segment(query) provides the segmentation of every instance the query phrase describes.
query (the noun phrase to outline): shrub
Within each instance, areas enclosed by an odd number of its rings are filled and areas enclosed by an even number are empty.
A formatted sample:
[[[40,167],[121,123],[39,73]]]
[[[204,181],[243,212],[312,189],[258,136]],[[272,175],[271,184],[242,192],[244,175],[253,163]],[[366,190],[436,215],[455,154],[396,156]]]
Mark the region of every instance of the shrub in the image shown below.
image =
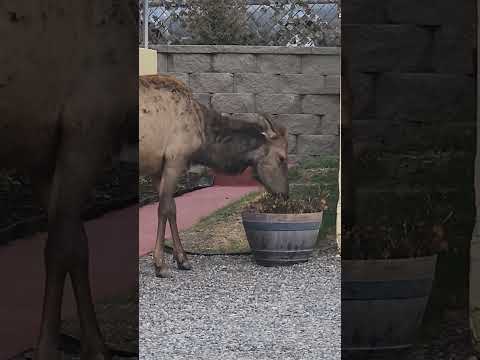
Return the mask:
[[[150,15],[150,22],[149,39],[151,44],[189,44],[234,45],[300,46],[340,46],[340,21],[334,17],[339,16],[339,6],[329,13],[320,13],[316,10],[323,9],[325,5],[312,3],[305,0],[265,0],[256,5],[248,5],[248,0],[194,0],[190,1],[180,0],[164,0],[159,8]]]
[[[247,42],[250,35],[246,19],[246,13],[247,5],[245,0],[225,0],[221,1],[213,0],[193,0],[189,2],[189,6],[185,16],[185,21],[187,29],[192,35],[191,43],[198,44],[217,44],[221,45],[232,44],[243,44]]]

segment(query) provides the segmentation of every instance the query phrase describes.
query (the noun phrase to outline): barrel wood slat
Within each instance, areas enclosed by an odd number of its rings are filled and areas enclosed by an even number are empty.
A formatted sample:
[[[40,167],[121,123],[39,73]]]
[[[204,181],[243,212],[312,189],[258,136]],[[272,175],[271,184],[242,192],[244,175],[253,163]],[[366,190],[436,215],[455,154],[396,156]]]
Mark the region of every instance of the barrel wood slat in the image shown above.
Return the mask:
[[[291,265],[297,263],[306,262],[313,252],[317,239],[323,216],[323,212],[318,213],[300,214],[270,214],[244,213],[242,216],[245,231],[256,262],[262,266]]]
[[[435,271],[437,256],[405,259],[373,260],[342,260],[342,349],[349,350],[380,350],[408,348],[413,345],[416,335],[421,325],[432,287]]]

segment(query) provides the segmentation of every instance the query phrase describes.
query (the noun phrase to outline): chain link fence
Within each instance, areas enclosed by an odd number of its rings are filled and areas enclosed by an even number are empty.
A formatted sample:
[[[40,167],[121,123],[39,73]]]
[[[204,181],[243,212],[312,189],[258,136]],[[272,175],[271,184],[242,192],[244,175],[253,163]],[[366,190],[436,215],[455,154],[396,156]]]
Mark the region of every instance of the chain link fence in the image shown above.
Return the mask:
[[[308,47],[317,46],[340,46],[340,0],[155,0],[140,0],[140,22],[141,28],[139,42],[142,46],[161,44],[197,44],[222,45],[300,46]]]

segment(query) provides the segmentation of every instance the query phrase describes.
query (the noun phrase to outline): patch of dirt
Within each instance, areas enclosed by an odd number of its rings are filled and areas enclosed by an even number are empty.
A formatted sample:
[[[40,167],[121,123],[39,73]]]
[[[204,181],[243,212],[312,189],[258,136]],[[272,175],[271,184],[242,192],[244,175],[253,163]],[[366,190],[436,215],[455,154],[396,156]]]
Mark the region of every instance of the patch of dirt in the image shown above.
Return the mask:
[[[258,198],[262,194],[255,192],[246,196],[230,205],[217,211],[211,215],[205,218],[191,228],[180,232],[183,247],[187,253],[202,254],[245,254],[250,253],[250,249],[242,223],[241,214],[246,204]],[[167,240],[166,245],[171,248],[172,244],[171,240]]]
[[[182,245],[187,253],[204,254],[215,254],[219,253],[223,254],[232,253],[249,253],[250,249],[242,224],[241,218],[236,218],[229,221],[222,221],[212,225],[210,229],[201,231],[194,229],[181,232]],[[166,244],[172,246],[171,242]]]

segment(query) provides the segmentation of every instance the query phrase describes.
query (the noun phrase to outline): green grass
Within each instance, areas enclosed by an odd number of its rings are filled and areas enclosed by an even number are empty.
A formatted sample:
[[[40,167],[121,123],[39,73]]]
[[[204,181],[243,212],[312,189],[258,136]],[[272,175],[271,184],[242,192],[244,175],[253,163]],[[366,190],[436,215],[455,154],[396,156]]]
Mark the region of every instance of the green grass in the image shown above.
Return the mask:
[[[339,159],[337,157],[327,156],[323,156],[325,157],[320,157],[308,159],[305,160],[300,162],[300,167],[305,168],[313,168],[336,169],[338,170],[339,163]]]
[[[321,157],[313,159],[310,159],[300,162],[298,166],[290,170],[289,179],[292,188],[299,185],[316,188],[323,193],[328,194],[327,203],[328,209],[324,210],[323,223],[319,233],[319,240],[323,240],[329,237],[335,238],[336,228],[336,210],[338,199],[338,172],[339,160],[335,157]]]
[[[198,223],[188,229],[181,231],[182,244],[187,252],[206,254],[229,254],[248,253],[250,249],[247,241],[245,235],[241,221],[241,213],[246,206],[257,197],[261,194],[257,191],[246,195],[230,204],[201,219]],[[172,247],[171,240],[167,240],[165,245]]]
[[[291,198],[302,198],[312,191],[318,191],[322,193],[328,194],[327,201],[328,209],[324,210],[323,222],[319,234],[319,240],[323,240],[329,237],[334,238],[336,233],[336,211],[338,199],[338,170],[339,162],[338,158],[326,156],[303,161],[289,171],[289,181],[291,185]],[[224,208],[213,214],[205,220],[205,226],[212,224],[221,219],[223,215],[227,215],[238,210],[240,208],[245,206],[257,196],[255,195],[248,195],[248,196],[231,205]]]

